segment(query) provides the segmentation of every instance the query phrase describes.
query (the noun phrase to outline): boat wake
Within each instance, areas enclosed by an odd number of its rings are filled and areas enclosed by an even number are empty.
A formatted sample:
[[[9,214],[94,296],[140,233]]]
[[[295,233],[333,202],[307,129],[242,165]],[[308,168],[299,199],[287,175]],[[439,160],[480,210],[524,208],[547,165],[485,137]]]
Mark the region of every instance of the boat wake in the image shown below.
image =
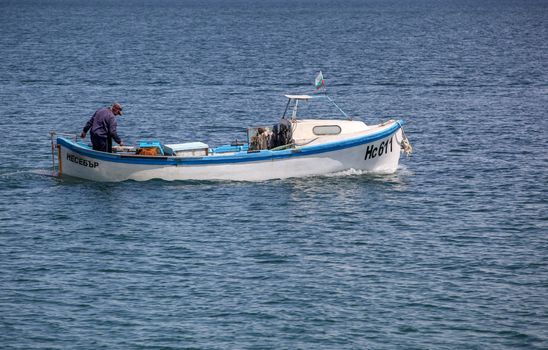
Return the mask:
[[[30,175],[36,175],[52,177],[56,177],[58,176],[57,172],[54,172],[50,169],[32,169],[28,170],[22,170],[11,172],[4,173],[0,174],[0,178],[4,178],[23,177]]]
[[[386,173],[375,171],[374,172],[370,171],[353,169],[350,169],[339,172],[324,175],[327,177],[340,177],[361,176],[369,176],[377,178],[378,177],[385,177],[389,179],[392,178],[397,178],[401,176],[408,176],[413,175],[412,171],[408,169],[405,165],[399,164],[397,170],[393,173]]]
[[[30,170],[29,172],[35,175],[47,176],[52,177],[58,177],[58,173],[57,171],[53,171],[49,169],[32,169],[34,170]]]

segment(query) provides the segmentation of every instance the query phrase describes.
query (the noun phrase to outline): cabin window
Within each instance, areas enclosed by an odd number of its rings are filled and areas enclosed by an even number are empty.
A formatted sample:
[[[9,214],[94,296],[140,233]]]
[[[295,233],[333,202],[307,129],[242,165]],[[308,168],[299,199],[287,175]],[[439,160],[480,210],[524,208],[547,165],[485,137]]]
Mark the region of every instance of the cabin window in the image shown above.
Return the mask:
[[[321,126],[315,126],[313,129],[313,133],[318,136],[323,135],[337,135],[341,133],[341,129],[340,126],[336,125],[323,125]]]

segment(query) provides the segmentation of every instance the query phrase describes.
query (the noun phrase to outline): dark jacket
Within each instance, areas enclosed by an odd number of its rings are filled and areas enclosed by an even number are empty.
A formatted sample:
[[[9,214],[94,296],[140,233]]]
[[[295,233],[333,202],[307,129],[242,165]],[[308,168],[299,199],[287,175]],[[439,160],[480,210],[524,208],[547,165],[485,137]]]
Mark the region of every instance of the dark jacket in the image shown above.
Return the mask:
[[[117,124],[116,117],[109,108],[102,108],[97,110],[91,118],[86,124],[83,130],[86,134],[90,130],[91,141],[94,149],[106,151],[110,152],[110,147],[107,148],[107,145],[111,145],[111,139],[114,139],[120,145],[121,140],[117,133]]]

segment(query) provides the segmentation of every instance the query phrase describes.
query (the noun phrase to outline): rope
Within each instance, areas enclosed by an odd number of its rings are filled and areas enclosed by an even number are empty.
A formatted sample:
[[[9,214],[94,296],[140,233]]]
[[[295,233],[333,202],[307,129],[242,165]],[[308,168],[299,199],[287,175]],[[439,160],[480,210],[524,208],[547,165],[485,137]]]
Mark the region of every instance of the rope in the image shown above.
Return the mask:
[[[335,101],[330,98],[327,94],[327,92],[325,92],[325,97],[341,112],[348,120],[352,120],[352,118],[345,113],[335,102]]]

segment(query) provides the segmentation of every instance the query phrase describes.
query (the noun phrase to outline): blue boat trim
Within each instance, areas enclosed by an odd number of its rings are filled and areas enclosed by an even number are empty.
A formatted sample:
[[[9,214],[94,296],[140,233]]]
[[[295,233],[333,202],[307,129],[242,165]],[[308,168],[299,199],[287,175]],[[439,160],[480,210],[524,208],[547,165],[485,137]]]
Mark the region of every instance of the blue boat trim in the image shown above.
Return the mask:
[[[213,155],[202,157],[185,157],[181,158],[161,156],[144,156],[115,154],[96,151],[82,147],[82,146],[68,139],[61,137],[57,137],[57,143],[61,145],[69,150],[88,157],[100,160],[118,163],[154,165],[197,165],[220,164],[250,162],[267,161],[325,153],[353,147],[363,144],[370,143],[388,137],[397,131],[403,124],[403,120],[398,120],[389,128],[377,133],[357,138],[319,145],[302,147],[298,149],[289,149],[276,151],[266,150],[262,150],[258,152],[249,153],[245,151],[239,152],[232,155]]]

